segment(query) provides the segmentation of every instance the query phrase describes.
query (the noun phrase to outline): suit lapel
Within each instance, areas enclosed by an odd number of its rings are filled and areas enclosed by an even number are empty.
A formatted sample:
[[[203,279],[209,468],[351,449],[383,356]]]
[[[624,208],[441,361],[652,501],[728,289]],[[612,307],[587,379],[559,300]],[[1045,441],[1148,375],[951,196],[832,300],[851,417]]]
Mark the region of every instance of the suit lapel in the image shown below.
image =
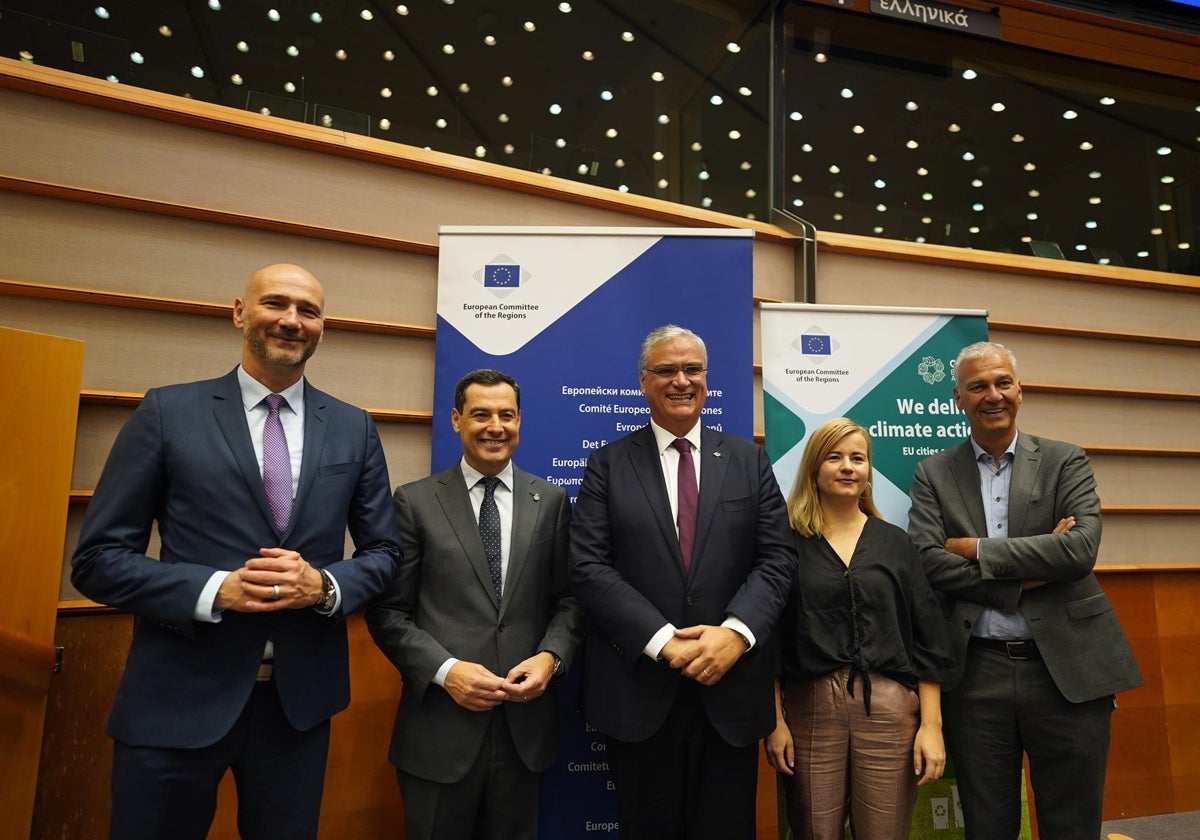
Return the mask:
[[[633,469],[662,535],[663,539],[675,561],[675,565],[682,578],[683,574],[682,556],[679,546],[676,525],[672,516],[656,440],[651,428],[647,425],[632,438],[629,456]]]
[[[514,466],[513,475],[513,510],[509,557],[504,583],[504,596],[501,602],[501,617],[505,613],[511,600],[507,593],[515,592],[526,565],[527,557],[540,512],[541,504],[540,496],[531,491],[532,476]]]
[[[437,476],[438,487],[436,495],[450,526],[487,596],[497,605],[476,516],[473,510],[460,463]]]
[[[1024,521],[1029,502],[1032,498],[1041,460],[1040,448],[1034,439],[1028,436],[1019,434],[1014,452],[1009,498],[1009,536],[1025,534]]]
[[[250,494],[255,500],[265,521],[269,524],[273,522],[269,504],[264,488],[253,441],[250,436],[236,370],[218,380],[213,393],[213,415],[224,439],[231,451]]]
[[[700,483],[697,514],[697,531],[694,544],[691,568],[691,574],[695,575],[701,560],[708,533],[715,516],[728,466],[728,456],[720,449],[723,442],[723,433],[704,427],[701,434],[702,445],[700,455],[702,463],[699,473]]]
[[[284,535],[285,538],[293,529],[297,520],[296,512],[301,508],[314,483],[319,467],[328,429],[328,425],[325,415],[328,396],[313,387],[305,379],[304,394],[304,447],[296,498],[292,508],[292,515]]]
[[[972,444],[968,441],[960,445],[952,462],[951,468],[955,485],[959,492],[965,509],[968,515],[974,535],[984,537],[988,534],[985,514],[982,501],[979,467]]]

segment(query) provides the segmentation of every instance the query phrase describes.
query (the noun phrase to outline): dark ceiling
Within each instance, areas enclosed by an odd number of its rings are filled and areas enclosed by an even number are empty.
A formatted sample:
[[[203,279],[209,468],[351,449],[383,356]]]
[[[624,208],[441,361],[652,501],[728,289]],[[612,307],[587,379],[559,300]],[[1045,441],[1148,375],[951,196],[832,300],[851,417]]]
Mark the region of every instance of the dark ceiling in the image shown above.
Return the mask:
[[[768,219],[773,191],[786,209],[826,230],[1028,253],[1038,241],[1055,243],[1069,259],[1118,261],[1139,267],[1196,272],[1196,221],[1200,214],[1200,84],[1035,53],[992,41],[800,2],[787,11],[781,115],[785,133],[776,191],[769,184],[770,3],[757,0],[412,0],[405,4],[336,0],[100,0],[96,3],[0,0],[0,53],[119,82],[496,162],[743,216]]]

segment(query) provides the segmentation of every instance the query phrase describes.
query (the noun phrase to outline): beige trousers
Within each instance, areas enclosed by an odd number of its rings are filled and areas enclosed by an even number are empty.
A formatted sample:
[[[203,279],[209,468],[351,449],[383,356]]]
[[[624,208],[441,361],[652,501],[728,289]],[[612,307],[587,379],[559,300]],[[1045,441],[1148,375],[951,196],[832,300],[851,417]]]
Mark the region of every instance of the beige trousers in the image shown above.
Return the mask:
[[[871,715],[866,714],[862,676],[856,677],[852,697],[847,687],[849,666],[810,682],[782,684],[783,707],[795,748],[794,776],[782,776],[786,791],[788,817],[795,840],[844,840],[847,814],[858,840],[903,840],[908,837],[917,788],[911,751],[919,724],[919,700],[916,692],[877,673],[871,673]]]

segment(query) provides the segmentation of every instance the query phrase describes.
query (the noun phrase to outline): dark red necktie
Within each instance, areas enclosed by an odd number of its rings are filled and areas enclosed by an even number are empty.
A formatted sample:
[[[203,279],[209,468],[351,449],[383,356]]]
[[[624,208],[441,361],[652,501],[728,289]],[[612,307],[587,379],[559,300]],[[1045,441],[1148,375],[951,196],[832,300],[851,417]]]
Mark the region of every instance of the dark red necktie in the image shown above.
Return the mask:
[[[679,452],[679,458],[677,478],[678,510],[677,518],[678,536],[685,572],[690,572],[697,520],[698,494],[698,487],[691,445],[687,439],[678,438],[672,444]]]

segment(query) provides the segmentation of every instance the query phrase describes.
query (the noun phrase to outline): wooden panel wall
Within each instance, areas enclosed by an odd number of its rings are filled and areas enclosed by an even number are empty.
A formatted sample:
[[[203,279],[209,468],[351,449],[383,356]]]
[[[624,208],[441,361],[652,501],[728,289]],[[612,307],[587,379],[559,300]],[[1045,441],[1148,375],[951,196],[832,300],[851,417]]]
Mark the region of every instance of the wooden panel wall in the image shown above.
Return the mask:
[[[301,262],[325,282],[331,319],[326,340],[310,366],[313,382],[371,410],[379,423],[394,484],[429,472],[430,417],[438,224],[507,224],[748,227],[756,230],[754,290],[759,299],[794,300],[794,242],[779,228],[486,164],[0,61],[0,104],[8,119],[0,140],[0,324],[68,334],[87,341],[67,549],[74,545],[79,519],[117,430],[147,387],[220,374],[237,362],[239,340],[228,318],[229,306],[251,269],[280,259]],[[1200,531],[1195,429],[1200,393],[1187,361],[1200,342],[1200,285],[1192,278],[823,234],[818,275],[819,302],[991,308],[993,334],[1012,345],[1022,360],[1027,402],[1020,418],[1031,430],[1080,442],[1094,454],[1108,518],[1102,561],[1112,569],[1134,565],[1178,568],[1105,575],[1152,684],[1128,695],[1118,712],[1108,817],[1194,808],[1200,737],[1195,731],[1196,636],[1194,551]],[[105,799],[108,742],[101,733],[128,635],[129,617],[68,611],[60,619],[59,642],[67,646],[68,671],[57,681],[37,837],[92,837]],[[400,803],[383,753],[399,682],[354,618],[352,661],[354,702],[335,722],[322,837],[396,836]],[[224,807],[213,837],[231,837],[232,810]],[[92,820],[90,829],[63,828],[70,819]],[[64,602],[79,597],[65,586]]]

